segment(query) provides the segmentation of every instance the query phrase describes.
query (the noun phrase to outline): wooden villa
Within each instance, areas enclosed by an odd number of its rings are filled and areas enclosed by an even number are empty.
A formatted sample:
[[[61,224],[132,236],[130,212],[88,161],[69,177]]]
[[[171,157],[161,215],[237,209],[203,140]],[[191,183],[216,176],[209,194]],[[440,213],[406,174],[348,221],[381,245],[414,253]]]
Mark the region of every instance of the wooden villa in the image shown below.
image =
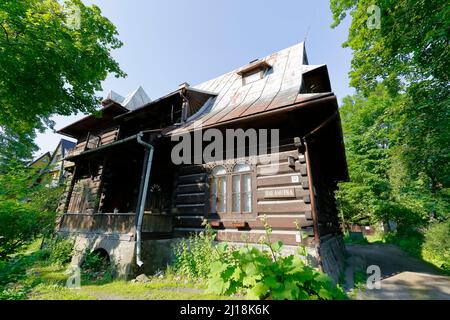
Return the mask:
[[[307,245],[318,266],[336,280],[342,267],[343,245],[334,197],[337,183],[348,178],[337,100],[332,92],[326,65],[309,65],[304,45],[300,43],[196,86],[184,83],[176,90],[155,100],[150,100],[141,87],[126,98],[112,92],[102,102],[101,116],[88,116],[60,130],[61,134],[77,139],[77,146],[64,158],[73,165],[66,168],[68,179],[60,209],[63,214],[59,222],[59,233],[76,235],[78,249],[105,250],[117,264],[121,273],[126,274],[155,271],[170,260],[170,245],[178,239],[203,229],[202,222],[205,218],[217,232],[217,241],[257,243],[264,231],[261,217],[265,216],[273,229],[272,240],[281,240],[291,249],[301,242]],[[249,137],[241,149],[230,150],[224,142],[222,150],[215,150],[213,161],[205,161],[201,156],[209,141],[201,140],[200,148],[194,145],[187,156],[183,150],[183,157],[192,160],[179,164],[173,161],[174,148],[188,135],[194,142],[197,135],[202,136],[209,128],[228,136],[226,129],[261,130],[276,130],[279,143],[269,142],[266,152],[253,148]],[[264,143],[258,136],[258,146]],[[277,170],[267,170],[275,166]]]

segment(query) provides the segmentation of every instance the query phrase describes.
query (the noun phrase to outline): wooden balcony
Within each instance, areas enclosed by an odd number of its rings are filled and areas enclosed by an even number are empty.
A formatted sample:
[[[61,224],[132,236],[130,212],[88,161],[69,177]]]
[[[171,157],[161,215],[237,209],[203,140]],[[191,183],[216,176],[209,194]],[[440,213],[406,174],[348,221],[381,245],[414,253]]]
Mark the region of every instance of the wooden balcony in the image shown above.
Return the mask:
[[[59,225],[59,231],[70,232],[93,233],[115,233],[122,234],[135,233],[136,217],[135,213],[109,213],[87,214],[74,214],[66,213],[61,218]],[[172,232],[172,216],[164,214],[145,214],[142,227],[142,232],[152,234],[168,234]]]
[[[85,141],[82,141],[77,144],[76,147],[68,151],[67,155],[65,156],[69,158],[75,156],[87,150],[95,149],[95,148],[115,142],[118,138],[120,129],[118,127],[111,130],[105,131],[99,134],[93,134],[89,133]]]

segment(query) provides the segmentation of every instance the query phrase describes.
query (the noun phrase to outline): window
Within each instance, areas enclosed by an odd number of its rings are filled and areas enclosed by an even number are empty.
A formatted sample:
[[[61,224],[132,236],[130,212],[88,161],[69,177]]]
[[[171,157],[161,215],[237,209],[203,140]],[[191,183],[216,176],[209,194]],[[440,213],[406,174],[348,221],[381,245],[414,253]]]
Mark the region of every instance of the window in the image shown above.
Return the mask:
[[[211,212],[218,213],[237,214],[248,213],[252,213],[252,170],[250,165],[246,164],[236,164],[231,172],[227,173],[226,169],[220,165],[215,167],[212,171],[210,190],[210,204]]]
[[[246,85],[254,82],[263,78],[263,71],[261,70],[256,70],[256,72],[248,73],[244,75],[243,76],[243,85]]]
[[[222,213],[226,211],[226,188],[227,190],[226,171],[223,166],[217,166],[212,170],[211,187],[211,196],[210,200],[211,204],[211,208],[213,212],[218,212]]]
[[[251,173],[251,167],[247,164],[236,164],[233,170],[232,179],[232,213],[249,213],[252,211],[252,207],[251,202],[252,202]]]
[[[244,86],[248,84],[252,83],[261,79],[267,74],[267,72],[271,67],[266,61],[257,59],[252,61],[248,64],[248,65],[240,69],[237,73],[238,75],[242,76],[242,83]]]

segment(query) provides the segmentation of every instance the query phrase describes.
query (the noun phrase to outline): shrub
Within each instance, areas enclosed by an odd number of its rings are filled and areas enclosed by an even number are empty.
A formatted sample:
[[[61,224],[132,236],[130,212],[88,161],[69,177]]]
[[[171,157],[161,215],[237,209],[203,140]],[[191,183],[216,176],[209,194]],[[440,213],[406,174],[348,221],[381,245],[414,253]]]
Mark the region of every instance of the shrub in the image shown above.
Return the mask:
[[[38,237],[51,233],[54,229],[55,217],[55,213],[62,188],[47,188],[39,184],[34,183],[38,177],[37,173],[24,166],[12,166],[9,170],[0,174],[0,259],[4,259],[9,255],[16,253],[26,245],[30,243]]]
[[[344,299],[346,296],[340,287],[335,285],[329,277],[306,264],[306,247],[299,247],[297,255],[282,256],[281,252],[283,245],[282,241],[270,242],[270,235],[272,230],[264,220],[266,235],[260,242],[266,246],[268,250],[262,250],[248,244],[238,250],[231,250],[225,243],[217,247],[216,261],[212,263],[210,268],[209,291],[213,293],[229,295],[239,293],[243,294],[252,299],[274,299],[315,300]]]
[[[215,234],[213,230],[209,224],[205,224],[205,230],[197,234],[195,234],[186,239],[182,239],[177,243],[173,247],[175,258],[173,269],[177,274],[185,276],[189,278],[205,278],[209,273],[211,264],[217,259],[214,242]]]
[[[22,288],[17,289],[13,288],[8,288],[3,290],[2,291],[0,287],[0,300],[22,300],[26,299],[27,295],[27,291]]]
[[[248,245],[231,253],[231,259],[221,259],[211,264],[211,277],[209,281],[209,289],[212,293],[229,295],[239,293],[243,294],[252,299],[286,299],[305,300],[310,299],[314,300],[323,299],[344,299],[345,295],[341,289],[333,284],[332,280],[324,274],[306,265],[300,254],[296,255],[282,256],[278,254],[282,247],[281,242],[273,243],[271,250],[276,255],[275,259],[269,251],[264,251]],[[221,250],[227,250],[226,246]]]
[[[30,203],[25,203],[14,200],[5,200],[0,202],[0,258],[4,258],[8,255],[15,253],[26,245],[30,243],[40,235],[41,231],[51,224],[54,217],[52,213],[45,211],[43,212],[36,208]]]
[[[344,240],[345,244],[355,244],[364,245],[369,244],[369,243],[366,237],[361,233],[350,232],[346,232],[344,235]]]
[[[390,232],[385,235],[386,242],[395,244],[405,251],[412,255],[417,257],[421,257],[421,246],[423,242],[423,234],[419,230],[407,229],[399,229],[396,231]]]
[[[73,254],[74,246],[74,240],[69,238],[56,237],[50,241],[44,251],[48,251],[48,258],[49,262],[57,264],[64,264],[70,262]]]
[[[422,254],[425,260],[429,261],[436,265],[448,273],[450,273],[450,220],[440,223],[435,223],[430,226],[424,233],[424,242],[422,248]]]
[[[83,277],[90,281],[101,281],[105,282],[111,281],[114,277],[115,273],[115,269],[113,264],[110,260],[106,252],[98,250],[91,252],[85,254],[83,262],[81,265],[82,273]]]
[[[425,229],[421,230],[417,229],[401,229],[396,232],[391,232],[384,237],[386,241],[397,245],[410,254],[433,264],[444,271],[450,274],[450,220],[442,222],[436,222],[432,224]]]

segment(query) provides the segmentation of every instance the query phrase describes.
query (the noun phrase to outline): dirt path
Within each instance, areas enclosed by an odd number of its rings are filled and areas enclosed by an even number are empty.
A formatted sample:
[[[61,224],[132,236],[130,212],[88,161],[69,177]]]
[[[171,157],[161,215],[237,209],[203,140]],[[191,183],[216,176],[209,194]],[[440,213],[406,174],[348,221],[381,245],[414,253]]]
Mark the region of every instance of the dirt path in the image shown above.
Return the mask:
[[[346,275],[347,281],[350,282],[352,273],[357,270],[366,270],[369,265],[376,265],[380,267],[381,275],[381,289],[370,290],[366,288],[358,294],[358,299],[441,299],[450,300],[450,277],[444,276],[434,267],[419,259],[412,257],[394,245],[348,245],[347,250],[350,255],[348,262],[349,266]]]

